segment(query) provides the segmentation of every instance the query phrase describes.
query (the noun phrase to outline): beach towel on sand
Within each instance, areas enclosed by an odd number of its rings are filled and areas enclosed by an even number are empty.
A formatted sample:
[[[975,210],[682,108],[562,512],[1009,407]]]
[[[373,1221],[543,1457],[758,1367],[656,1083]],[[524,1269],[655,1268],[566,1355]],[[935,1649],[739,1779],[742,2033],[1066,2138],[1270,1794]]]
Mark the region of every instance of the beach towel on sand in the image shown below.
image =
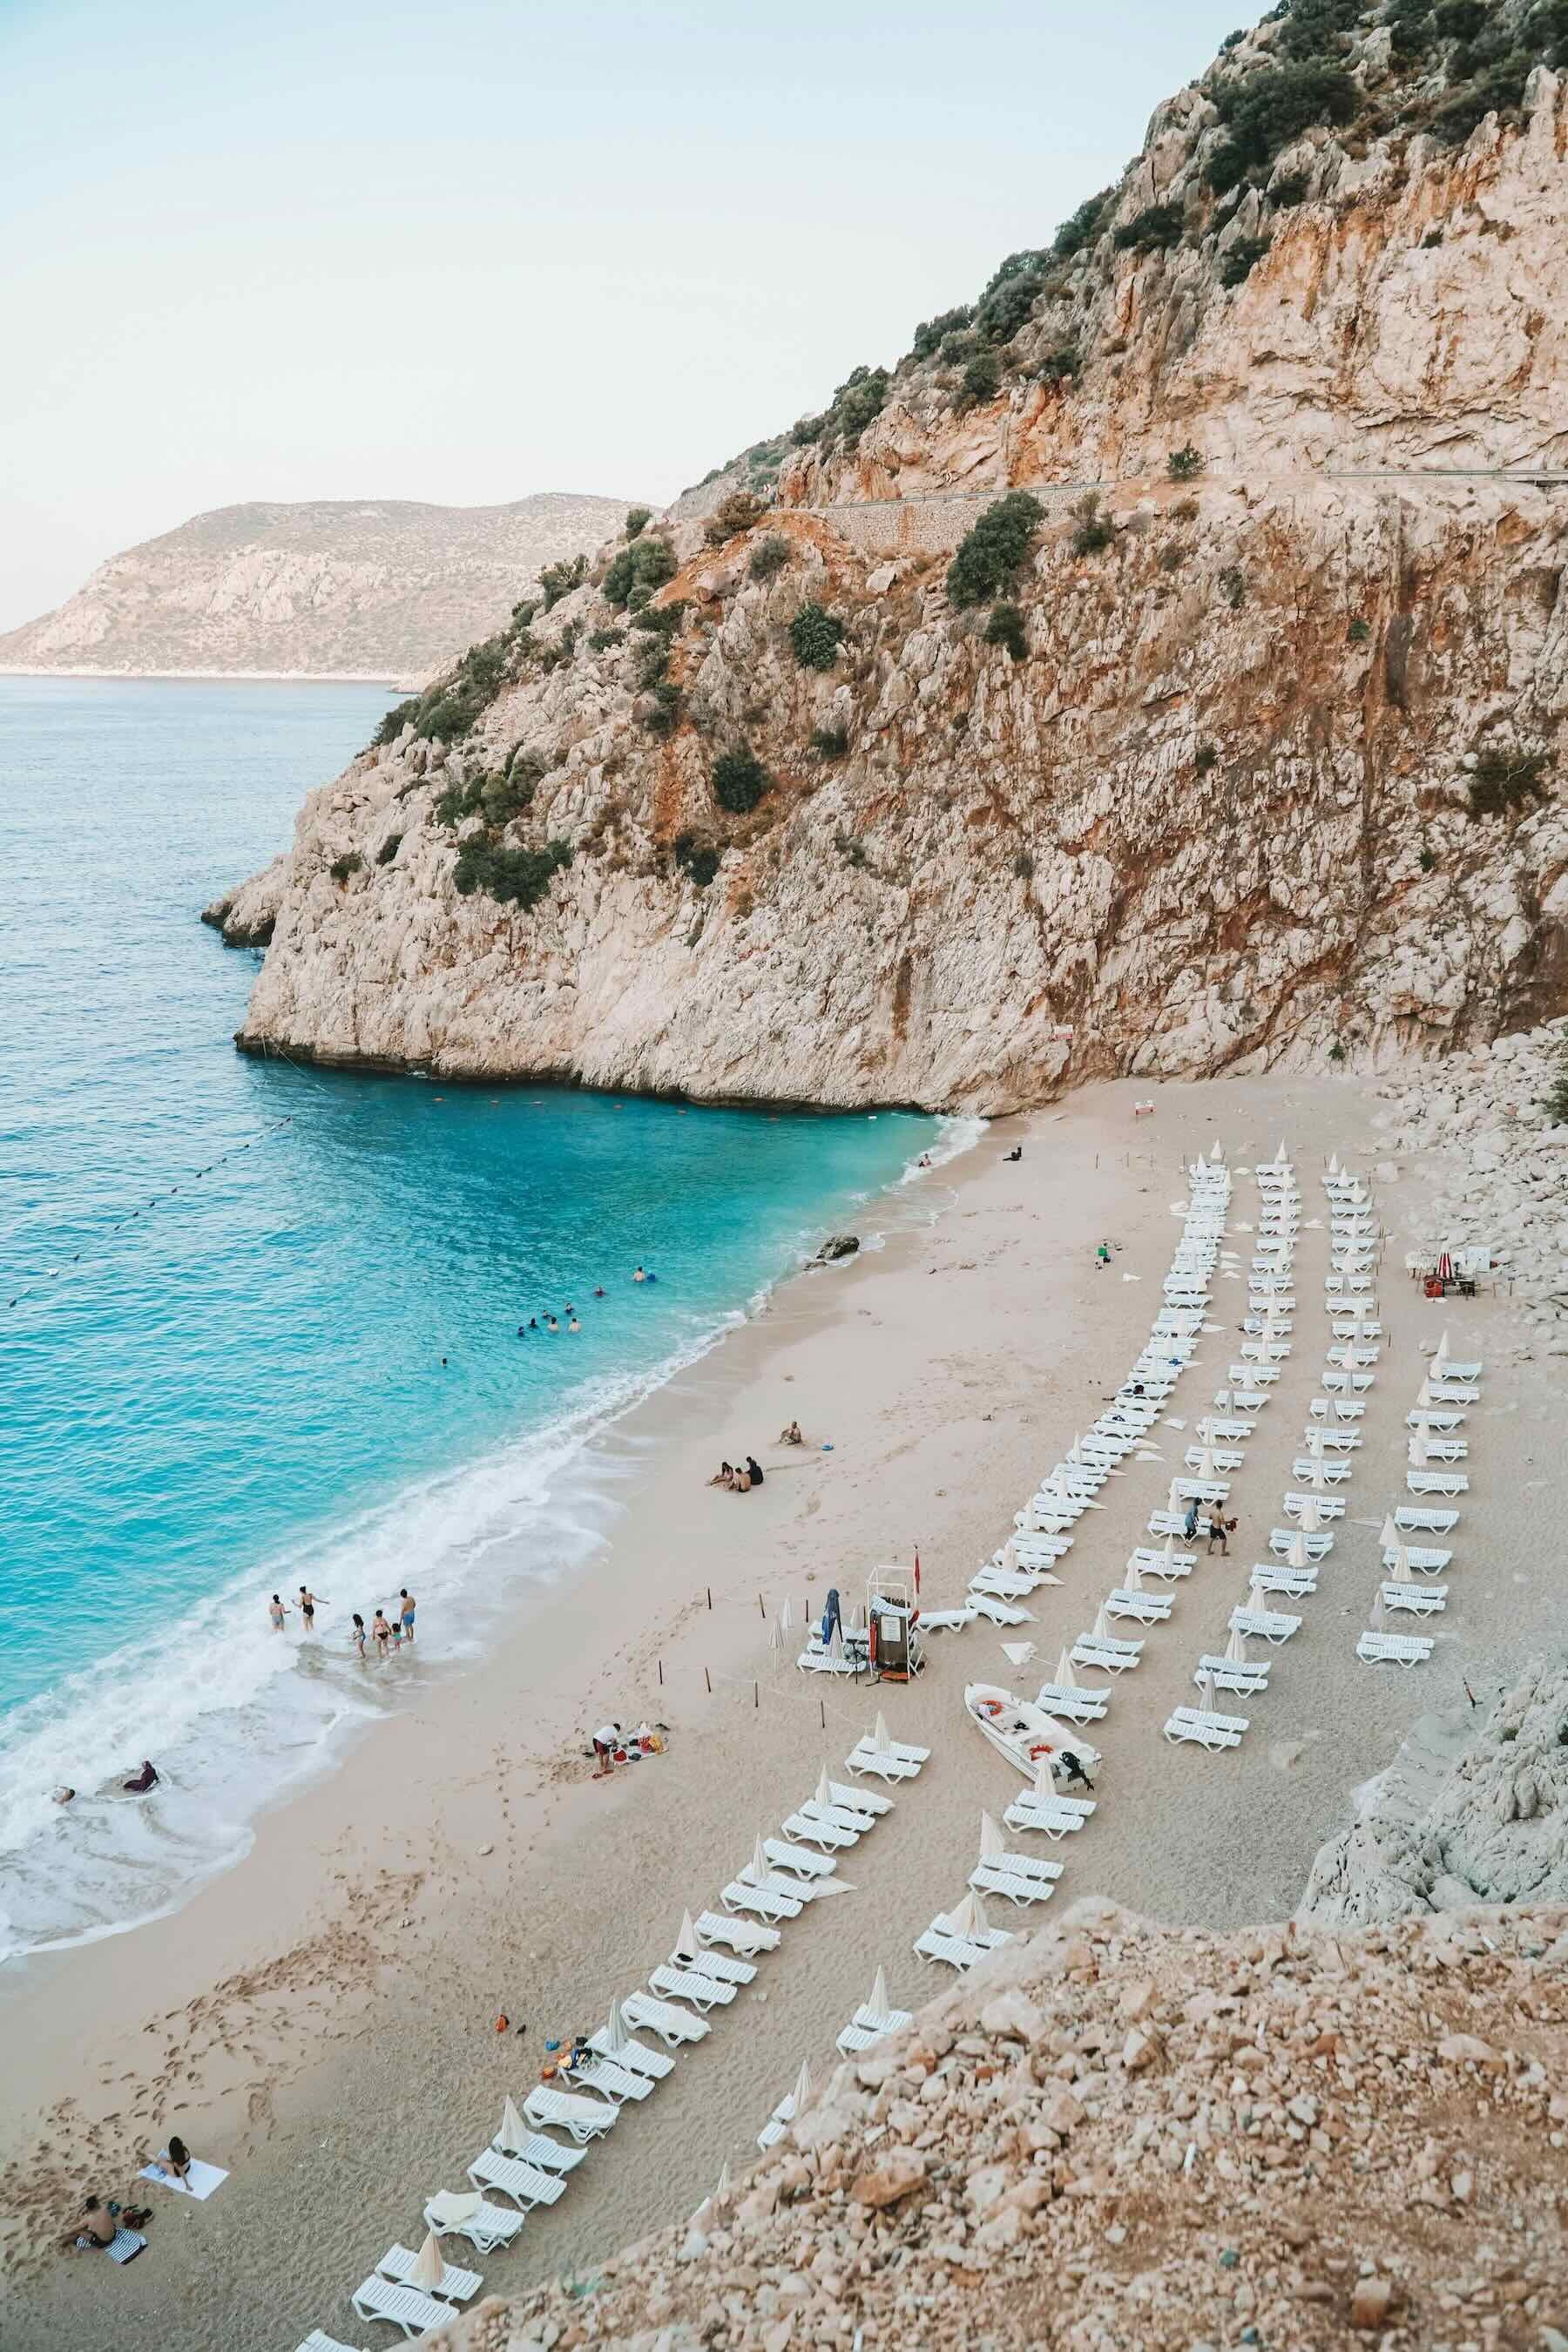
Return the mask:
[[[152,2164],[142,2167],[139,2177],[201,2201],[206,2200],[228,2177],[227,2170],[194,2158],[191,2162],[187,2179],[184,2182],[167,2176]]]
[[[100,2250],[106,2252],[114,2263],[123,2264],[134,2259],[147,2245],[145,2235],[121,2226],[112,2241]],[[85,2234],[76,2241],[79,2249],[97,2249],[97,2242]]]

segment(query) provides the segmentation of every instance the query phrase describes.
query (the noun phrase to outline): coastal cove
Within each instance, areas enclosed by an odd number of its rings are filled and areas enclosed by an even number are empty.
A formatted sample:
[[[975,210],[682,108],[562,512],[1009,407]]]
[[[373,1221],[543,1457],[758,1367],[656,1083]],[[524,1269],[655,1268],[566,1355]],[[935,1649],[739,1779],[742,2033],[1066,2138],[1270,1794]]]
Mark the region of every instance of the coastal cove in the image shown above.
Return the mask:
[[[414,1704],[367,1732],[335,1774],[262,1816],[254,1852],[180,1912],[114,1944],[41,1957],[0,1990],[0,2021],[19,2058],[4,2154],[13,2306],[37,2352],[112,2336],[205,2352],[217,2310],[233,2352],[262,2352],[318,2325],[353,2339],[346,2294],[434,2189],[457,2187],[500,2112],[536,2079],[546,2035],[591,2027],[669,1950],[683,1906],[700,1906],[828,1761],[834,1770],[878,1701],[805,1676],[769,1646],[763,1612],[858,1597],[870,1567],[921,1550],[928,1606],[951,1604],[1042,1467],[1093,1413],[1148,1323],[1169,1249],[1177,1162],[1220,1127],[1237,1162],[1285,1129],[1371,1150],[1370,1103],[1348,1083],[1161,1088],[1154,1121],[1132,1124],[1132,1086],[1100,1089],[1001,1131],[910,1195],[922,1219],[848,1265],[781,1286],[763,1311],[595,1440],[584,1466],[597,1497],[594,1548],[581,1573],[519,1594],[482,1659],[458,1679],[417,1655]],[[1366,1677],[1343,1657],[1373,1538],[1358,1533],[1342,1568],[1347,1583],[1269,1704],[1268,1734],[1216,1777],[1212,1759],[1170,1761],[1157,1722],[1187,1677],[1195,1635],[1246,1567],[1204,1564],[1178,1637],[1125,1699],[1092,1852],[1071,1857],[1072,1892],[1102,1891],[1162,1916],[1234,1923],[1289,1913],[1320,1841],[1422,1709],[1450,1704],[1554,1620],[1554,1603],[1479,1565],[1452,1643],[1426,1680]],[[858,1894],[792,1940],[733,2028],[719,2030],[510,2256],[486,2264],[488,2286],[575,2269],[694,2206],[723,2159],[743,2166],[767,2108],[887,1965],[893,1999],[915,2007],[932,1988],[907,1950],[911,1934],[963,1885],[982,1807],[1005,1801],[1009,1775],[962,1721],[965,1675],[1002,1672],[998,1634],[984,1627],[933,1641],[923,1684],[880,1698],[899,1732],[933,1746],[931,1773],[899,1799],[900,1835],[844,1867]],[[26,2256],[83,2169],[115,2179],[148,2136],[174,2127],[232,2175],[211,2206],[156,2210],[150,2256],[121,2275],[89,2263],[37,2273]],[[1552,1406],[1501,1362],[1489,1401],[1484,1508],[1500,1541],[1536,1549],[1554,1497],[1530,1465]],[[1070,1633],[1126,1528],[1163,1491],[1164,1472],[1141,1470],[1063,1574],[1072,1591],[1039,1596],[1042,1649]],[[668,1752],[597,1785],[583,1752],[593,1724],[643,1716],[670,1726]],[[762,1492],[739,1499],[706,1485],[731,1429],[752,1442],[769,1474]],[[1429,1338],[1395,1290],[1390,1412]],[[1487,1303],[1456,1328],[1491,1359],[1504,1318]],[[767,1442],[797,1414],[811,1443],[798,1457]],[[1259,1458],[1249,1517],[1267,1510],[1274,1452]],[[1118,1249],[1110,1273],[1092,1263],[1106,1234]]]
[[[570,1574],[590,1550],[603,1504],[580,1475],[586,1438],[751,1310],[832,1223],[882,1223],[867,1204],[925,1150],[944,1157],[970,1130],[929,1121],[709,1113],[552,1089],[471,1091],[247,1063],[230,1042],[255,959],[227,951],[195,919],[216,877],[373,728],[385,698],[344,688],[99,684],[0,681],[0,740],[12,788],[5,822],[22,950],[0,978],[8,1049],[0,1087],[0,1286],[8,1411],[0,1496],[8,1550],[0,1713],[0,1953],[108,1934],[174,1904],[246,1851],[255,1808],[313,1775],[400,1699],[407,1676],[365,1671],[349,1648],[349,1619],[417,1590],[446,1674],[479,1654],[518,1583]],[[264,1601],[308,1580],[325,1601],[316,1643],[268,1633]],[[155,1805],[120,1801],[118,1780],[150,1753],[164,1776]],[[67,1814],[49,1802],[57,1783],[79,1791]],[[634,1286],[639,1259],[660,1278]]]

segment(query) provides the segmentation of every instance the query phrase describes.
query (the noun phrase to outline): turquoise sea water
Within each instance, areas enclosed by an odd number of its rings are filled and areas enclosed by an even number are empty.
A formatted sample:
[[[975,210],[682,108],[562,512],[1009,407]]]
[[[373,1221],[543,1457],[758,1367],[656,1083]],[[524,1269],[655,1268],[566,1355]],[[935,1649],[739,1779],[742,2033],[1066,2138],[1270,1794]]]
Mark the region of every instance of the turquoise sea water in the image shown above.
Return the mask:
[[[471,1646],[518,1580],[579,1570],[593,1538],[570,1478],[584,1432],[671,1365],[697,1352],[820,1233],[939,1139],[934,1122],[701,1110],[553,1091],[473,1089],[328,1075],[240,1058],[230,1043],[257,964],[195,920],[201,906],[284,843],[299,801],[368,738],[388,697],[356,687],[0,679],[0,831],[5,853],[0,995],[0,1951],[106,1930],[163,1905],[243,1848],[255,1804],[320,1761],[336,1733],[389,1703],[390,1677],[362,1673],[347,1646],[348,1614],[416,1591],[433,1657]],[[268,1633],[265,1599],[307,1580],[327,1597],[312,1644]],[[168,1783],[149,1804],[117,1797],[117,1778],[152,1754]],[[517,1339],[518,1323],[572,1304],[582,1332]],[[58,1781],[81,1791],[68,1811],[48,1801]]]

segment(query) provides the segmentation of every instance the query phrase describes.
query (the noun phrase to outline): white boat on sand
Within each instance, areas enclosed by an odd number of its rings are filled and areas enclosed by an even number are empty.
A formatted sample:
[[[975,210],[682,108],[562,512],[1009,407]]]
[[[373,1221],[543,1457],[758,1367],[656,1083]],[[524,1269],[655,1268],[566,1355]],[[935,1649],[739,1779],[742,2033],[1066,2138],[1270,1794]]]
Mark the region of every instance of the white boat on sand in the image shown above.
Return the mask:
[[[1060,1759],[1070,1752],[1087,1773],[1100,1762],[1100,1753],[1078,1727],[1064,1723],[1036,1705],[997,1686],[976,1683],[965,1686],[964,1706],[982,1734],[1032,1785],[1037,1781],[1042,1763],[1049,1765],[1053,1777],[1067,1778]]]

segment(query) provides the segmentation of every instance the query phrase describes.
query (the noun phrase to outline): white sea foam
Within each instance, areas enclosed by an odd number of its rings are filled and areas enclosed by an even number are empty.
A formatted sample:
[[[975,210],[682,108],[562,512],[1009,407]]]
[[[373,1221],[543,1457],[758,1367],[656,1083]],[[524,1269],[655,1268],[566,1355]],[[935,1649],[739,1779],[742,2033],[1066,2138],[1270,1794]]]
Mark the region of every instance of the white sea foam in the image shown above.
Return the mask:
[[[612,1509],[613,1459],[593,1443],[611,1423],[708,1351],[747,1316],[738,1310],[709,1320],[652,1370],[608,1379],[567,1418],[521,1434],[479,1458],[405,1486],[384,1501],[271,1558],[238,1564],[219,1590],[137,1645],[107,1652],[11,1717],[0,1752],[0,1958],[100,1938],[170,1911],[202,1880],[238,1861],[251,1846],[256,1811],[327,1766],[344,1743],[483,1645],[519,1590],[581,1571],[603,1538]],[[350,1612],[391,1608],[401,1586],[416,1591],[428,1643],[380,1666],[363,1667],[349,1643]],[[323,1598],[315,1639],[268,1632],[264,1604],[273,1590],[288,1598],[304,1582]],[[971,1147],[984,1123],[950,1118],[930,1150],[934,1167]],[[143,1755],[155,1759],[162,1782],[145,1800],[121,1793],[120,1781]],[[79,1792],[68,1808],[54,1804],[51,1790],[64,1783]],[[774,1286],[766,1284],[749,1303],[752,1315],[765,1309]],[[911,1165],[900,1185],[932,1173]]]

